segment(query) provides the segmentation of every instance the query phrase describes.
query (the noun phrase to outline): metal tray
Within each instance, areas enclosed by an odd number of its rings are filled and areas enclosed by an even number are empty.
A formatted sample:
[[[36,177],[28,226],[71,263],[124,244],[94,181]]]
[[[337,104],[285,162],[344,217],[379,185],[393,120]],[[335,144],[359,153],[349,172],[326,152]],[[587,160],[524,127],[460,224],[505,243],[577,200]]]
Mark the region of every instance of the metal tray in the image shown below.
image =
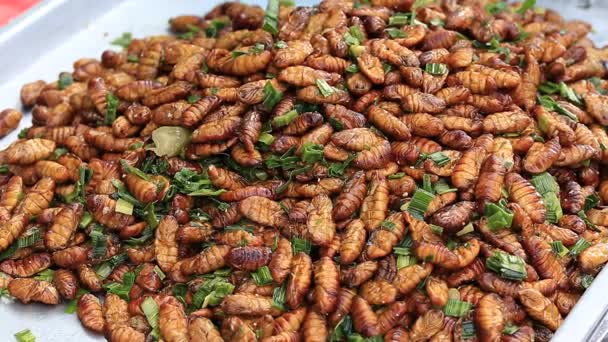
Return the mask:
[[[164,33],[167,29],[167,20],[171,17],[182,14],[203,14],[224,0],[62,0],[45,0],[0,31],[0,63],[2,70],[0,77],[0,108],[14,107],[19,108],[19,90],[24,83],[40,79],[50,81],[56,79],[59,72],[72,70],[72,62],[81,57],[99,57],[103,51],[111,46],[110,42],[124,32],[130,32],[136,37]],[[39,341],[103,341],[102,337],[86,332],[75,315],[64,314],[64,305],[52,307],[40,305],[22,305],[8,302],[4,298],[0,302],[0,341],[14,341],[13,333],[30,328]],[[608,328],[608,321],[602,321],[608,306],[608,297],[603,292],[608,286],[608,271],[604,270],[599,275],[555,335],[553,341],[601,341]],[[593,23],[596,31],[592,37],[600,46],[608,43],[608,0],[591,0],[591,8],[583,8],[584,0],[538,0],[538,5],[557,9],[567,18],[586,20]],[[0,149],[15,140],[20,129],[31,125],[31,116],[27,113],[18,130],[0,141]],[[297,0],[297,5],[312,5],[319,0]],[[265,6],[266,0],[245,0],[246,3],[255,3]]]

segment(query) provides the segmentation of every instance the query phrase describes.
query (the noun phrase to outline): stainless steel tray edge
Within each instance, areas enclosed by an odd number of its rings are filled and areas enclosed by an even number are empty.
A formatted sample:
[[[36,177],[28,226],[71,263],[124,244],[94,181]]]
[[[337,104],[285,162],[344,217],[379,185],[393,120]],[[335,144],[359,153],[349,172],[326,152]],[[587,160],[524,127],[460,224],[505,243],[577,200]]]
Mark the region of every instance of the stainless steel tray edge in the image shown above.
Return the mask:
[[[132,31],[135,36],[162,34],[166,29],[166,20],[173,15],[191,13],[203,13],[223,0],[45,0],[0,30],[0,65],[4,66],[0,78],[0,108],[14,107],[19,108],[19,91],[22,84],[37,79],[54,80],[60,71],[71,70],[71,64],[75,59],[86,56],[99,58],[102,51],[109,47],[109,41],[124,32]],[[76,316],[63,313],[64,306],[51,307],[40,305],[23,305],[0,299],[0,341],[13,341],[15,332],[27,328],[31,329],[39,341],[64,341],[71,338],[76,341],[100,341],[104,338],[86,332],[79,322]],[[556,333],[553,342],[600,341],[608,329],[608,322],[603,321],[608,305],[608,271],[603,269]],[[597,7],[587,10],[578,8],[574,0],[538,0],[538,5],[559,9],[566,18],[576,18],[591,21],[599,32],[592,37],[601,45],[608,43],[608,0],[596,0]],[[27,113],[18,130],[0,140],[0,149],[16,139],[19,129],[31,126],[31,116]],[[298,5],[310,5],[318,2],[314,0],[297,0]],[[244,2],[265,5],[266,0],[249,0]],[[89,41],[83,34],[90,34]]]

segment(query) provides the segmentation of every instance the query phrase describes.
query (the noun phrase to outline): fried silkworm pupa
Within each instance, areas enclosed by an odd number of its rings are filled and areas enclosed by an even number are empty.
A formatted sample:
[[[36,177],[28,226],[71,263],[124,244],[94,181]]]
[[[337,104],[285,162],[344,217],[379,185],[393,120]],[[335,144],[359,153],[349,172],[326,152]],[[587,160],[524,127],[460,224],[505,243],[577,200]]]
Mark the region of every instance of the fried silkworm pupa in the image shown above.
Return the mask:
[[[316,307],[320,313],[330,313],[334,311],[337,305],[339,285],[339,273],[337,268],[332,259],[328,257],[323,257],[316,262],[315,262],[313,270],[315,287],[313,291],[313,299]]]
[[[55,305],[59,303],[59,295],[56,288],[51,283],[44,281],[31,278],[17,278],[10,281],[7,287],[10,295],[22,302],[26,304],[33,301],[45,304]]]
[[[300,252],[294,256],[292,263],[291,274],[288,280],[286,291],[286,302],[290,308],[295,309],[301,305],[312,281],[312,262],[310,257],[302,252]]]
[[[15,109],[9,109],[11,108],[0,111],[0,137],[4,137],[15,129],[16,129],[23,115],[22,112]]]
[[[162,218],[156,230],[154,243],[156,259],[161,270],[168,273],[178,261],[178,253],[177,234],[179,226],[176,219],[172,216],[167,215]]]
[[[253,247],[248,246],[244,247],[232,248],[226,257],[226,263],[233,268],[252,272],[263,266],[267,265],[271,259],[271,252],[270,248],[264,247]]]
[[[78,317],[83,325],[87,328],[97,333],[102,333],[104,329],[105,323],[104,316],[103,316],[101,303],[97,297],[91,294],[87,293],[82,296],[78,301],[77,310]]]
[[[158,321],[160,333],[163,339],[167,341],[188,341],[188,324],[186,315],[182,303],[172,296],[167,296],[162,301],[159,308],[159,319]]]

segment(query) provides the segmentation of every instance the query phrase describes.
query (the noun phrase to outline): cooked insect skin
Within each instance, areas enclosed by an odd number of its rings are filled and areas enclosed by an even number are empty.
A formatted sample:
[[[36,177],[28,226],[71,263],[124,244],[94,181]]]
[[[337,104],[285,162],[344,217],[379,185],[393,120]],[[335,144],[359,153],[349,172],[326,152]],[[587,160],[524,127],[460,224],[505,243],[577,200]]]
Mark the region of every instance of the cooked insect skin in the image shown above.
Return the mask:
[[[550,278],[555,280],[561,288],[566,285],[567,279],[564,268],[559,262],[559,261],[552,251],[548,242],[537,236],[531,236],[524,239],[523,244],[526,251],[530,257],[532,264],[538,272],[543,278]]]
[[[419,282],[431,273],[433,269],[432,265],[429,263],[427,263],[423,266],[417,264],[405,267],[399,270],[393,282],[393,284],[402,294],[406,294],[415,289]]]
[[[273,279],[275,282],[280,283],[287,277],[291,268],[292,261],[293,257],[292,247],[290,241],[284,238],[279,238],[276,249],[272,254],[272,257],[268,265]]]
[[[366,239],[366,234],[365,227],[362,221],[357,218],[349,223],[345,229],[344,235],[341,241],[339,252],[340,256],[340,263],[345,264],[349,264],[356,260],[363,250]]]
[[[102,288],[102,281],[95,271],[90,267],[86,265],[80,265],[77,269],[77,273],[80,281],[85,287],[94,292],[100,291]]]
[[[53,283],[57,289],[60,295],[64,298],[70,300],[76,297],[78,288],[78,280],[74,274],[69,270],[64,269],[54,270],[53,277]]]
[[[487,294],[480,299],[475,310],[475,322],[476,326],[479,330],[481,341],[495,341],[500,339],[503,330],[505,326],[505,321],[503,311],[504,304],[499,296],[495,294]]]
[[[364,199],[367,188],[366,186],[365,175],[362,171],[358,171],[353,175],[345,185],[343,190],[338,197],[335,205],[333,209],[333,218],[338,221],[343,220],[349,217],[360,207]]]
[[[57,265],[61,267],[71,269],[75,269],[79,266],[87,261],[87,255],[90,250],[82,246],[74,246],[58,251],[54,252],[52,255],[53,262]]]
[[[385,220],[389,223],[390,227],[382,227],[373,231],[370,236],[365,252],[365,257],[371,259],[381,258],[391,253],[393,248],[404,236],[406,228],[402,218],[402,215],[398,213],[393,213]]]
[[[23,184],[23,179],[19,176],[12,176],[8,181],[4,192],[0,197],[0,207],[4,207],[7,211],[11,212],[23,197],[24,193]]]
[[[501,190],[503,186],[505,177],[507,170],[501,158],[494,154],[486,159],[481,169],[478,181],[475,188],[475,196],[478,202],[478,208],[481,210],[484,206],[486,201],[493,202],[497,202],[501,197]]]
[[[383,132],[389,136],[397,140],[409,140],[411,136],[410,130],[407,125],[389,112],[385,110],[378,106],[372,106],[368,109],[367,116],[368,120],[377,127]]]
[[[324,246],[330,243],[333,239],[336,230],[332,215],[332,204],[331,200],[327,195],[321,194],[313,198],[311,202],[311,210],[308,215],[307,224],[307,233],[313,243],[319,245]]]
[[[162,218],[156,230],[154,243],[157,262],[162,271],[169,272],[178,260],[178,253],[177,234],[179,226],[177,220],[172,216],[167,215]]]
[[[601,242],[591,246],[582,252],[579,256],[579,263],[583,269],[589,272],[595,272],[598,266],[602,264],[604,260],[608,260],[608,244]]]
[[[31,278],[17,278],[11,280],[8,285],[9,294],[25,304],[29,303],[33,301],[51,305],[55,305],[59,303],[59,295],[56,288],[51,283],[44,281]]]
[[[28,277],[33,275],[48,268],[51,264],[51,258],[50,254],[46,253],[42,253],[38,254],[33,254],[24,258],[15,260],[6,260],[0,263],[0,271],[13,276],[20,277]]]
[[[435,334],[440,331],[443,326],[444,316],[443,312],[439,310],[429,310],[424,314],[419,317],[413,325],[410,332],[410,339],[413,341],[419,341],[428,339]]]
[[[386,178],[376,174],[371,181],[367,194],[361,206],[361,212],[360,217],[365,225],[366,230],[370,231],[378,228],[383,220],[386,218],[386,214],[388,207],[388,184]]]
[[[310,257],[302,252],[297,253],[292,260],[291,274],[288,280],[286,291],[286,302],[290,308],[295,309],[301,305],[306,294],[311,284],[312,278],[312,262]]]
[[[231,267],[236,269],[245,270],[250,272],[254,271],[260,267],[267,265],[270,261],[271,257],[271,252],[270,248],[264,247],[240,247],[231,249],[226,258],[226,263]]]
[[[99,300],[96,296],[87,293],[82,296],[78,301],[77,312],[79,318],[82,324],[87,328],[97,333],[102,333],[104,329],[105,323],[101,304]]]
[[[461,230],[468,222],[475,208],[475,203],[467,201],[463,201],[441,209],[433,214],[431,218],[431,223],[442,227],[450,233],[455,233]]]
[[[530,316],[539,321],[553,331],[557,330],[561,324],[562,318],[555,304],[536,290],[532,289],[524,289],[518,292],[519,298],[526,311]]]
[[[5,136],[11,132],[16,129],[23,115],[22,112],[15,109],[9,109],[11,108],[0,111],[0,138]]]
[[[285,221],[285,214],[279,203],[271,200],[265,197],[256,196],[252,196],[244,199],[239,202],[239,210],[242,215],[253,221],[267,226],[278,227]]]
[[[108,294],[105,298],[103,305],[103,316],[105,320],[106,326],[106,332],[110,332],[110,335],[114,331],[120,328],[129,326],[129,322],[128,305],[126,301],[122,299],[118,296],[114,294]]]
[[[45,246],[51,250],[58,250],[66,247],[77,227],[83,214],[83,206],[80,204],[72,204],[65,207],[58,212],[54,217],[51,225],[44,235]]]
[[[39,160],[48,158],[54,150],[56,146],[54,141],[45,139],[35,138],[36,139],[21,140],[9,146],[4,152],[4,159],[10,164],[24,165],[31,164]]]
[[[182,305],[175,297],[168,296],[162,300],[159,309],[159,318],[158,322],[161,336],[166,341],[171,341],[175,342],[184,341],[188,341],[188,326],[186,314]]]
[[[203,317],[195,317],[190,320],[188,326],[188,331],[190,340],[195,341],[199,341],[220,342],[224,341],[220,333],[215,326],[212,321],[207,318]]]
[[[353,320],[353,324],[356,331],[362,334],[367,337],[374,336],[379,334],[378,318],[372,309],[369,303],[359,296],[355,296],[352,301],[351,312]]]
[[[196,256],[183,260],[180,269],[185,275],[198,274],[206,274],[222,267],[225,265],[225,258],[228,254],[231,248],[229,246],[221,245],[214,245],[204,250]]]
[[[546,211],[542,197],[534,188],[531,183],[518,174],[516,173],[508,173],[505,178],[505,182],[510,199],[515,202],[518,203],[535,223],[544,223]]]
[[[86,197],[87,207],[88,207],[96,221],[111,229],[118,230],[126,226],[133,224],[135,219],[133,216],[115,212],[116,201],[105,195],[92,194]]]

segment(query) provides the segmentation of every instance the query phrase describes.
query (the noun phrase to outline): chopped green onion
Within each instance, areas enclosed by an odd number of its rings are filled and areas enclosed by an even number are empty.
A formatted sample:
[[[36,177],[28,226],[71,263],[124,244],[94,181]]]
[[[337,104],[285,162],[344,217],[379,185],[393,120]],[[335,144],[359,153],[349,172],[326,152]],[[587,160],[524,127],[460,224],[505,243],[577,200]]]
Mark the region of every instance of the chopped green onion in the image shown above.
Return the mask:
[[[459,300],[458,299],[450,298],[447,303],[443,309],[445,315],[455,317],[462,317],[468,314],[472,308],[472,304],[468,302]]]
[[[560,202],[559,198],[555,192],[549,192],[542,195],[543,199],[546,210],[546,221],[553,223],[557,223],[563,215],[563,213]]]
[[[385,74],[389,73],[392,69],[392,66],[390,64],[386,63],[382,63],[383,65],[383,70]]]
[[[159,306],[156,302],[152,297],[148,297],[141,303],[140,307],[146,318],[149,324],[152,329],[151,336],[157,341],[160,335],[159,326]]]
[[[221,30],[229,24],[229,21],[227,20],[213,19],[210,25],[205,29],[205,33],[207,37],[211,38],[215,38],[218,34],[220,30]]]
[[[430,192],[420,188],[415,191],[415,192],[407,209],[408,212],[415,218],[419,220],[424,220],[424,215],[429,205],[434,198],[434,194]]]
[[[127,61],[133,63],[138,63],[139,61],[139,57],[135,55],[128,55],[127,57]]]
[[[107,278],[110,274],[114,268],[123,263],[128,259],[127,253],[121,253],[116,255],[115,255],[100,265],[96,268],[96,272],[99,277],[103,279]]]
[[[21,139],[23,139],[27,137],[28,132],[30,128],[23,128],[18,134],[18,138]]]
[[[471,321],[463,321],[461,327],[461,337],[463,340],[474,339],[476,336],[475,327],[473,322]]]
[[[538,96],[538,100],[543,107],[550,111],[554,111],[559,114],[567,117],[573,121],[578,123],[578,117],[557,103],[554,99],[547,95]]]
[[[288,47],[288,45],[285,41],[281,40],[279,41],[278,41],[273,45],[278,49],[283,49]]]
[[[119,38],[117,38],[110,43],[113,45],[117,45],[123,47],[125,50],[129,46],[132,40],[132,34],[128,32],[124,32]]]
[[[92,249],[92,254],[93,258],[99,258],[105,256],[107,251],[107,237],[103,231],[103,226],[97,224],[91,231],[90,233]]]
[[[36,342],[36,338],[33,334],[30,329],[25,329],[14,334],[14,335],[18,342]]]
[[[346,68],[345,71],[348,73],[355,73],[359,72],[359,69],[357,64],[352,64]]]
[[[152,131],[152,139],[154,143],[153,147],[147,147],[146,150],[150,150],[154,152],[156,156],[163,157],[163,156],[172,157],[179,155],[183,150],[190,140],[191,136],[191,132],[183,127],[177,126],[162,126]]]
[[[472,223],[470,221],[465,227],[456,233],[456,236],[462,236],[467,234],[470,233],[474,232],[474,227]]]
[[[187,100],[189,104],[193,104],[200,100],[201,98],[201,96],[196,94],[192,94],[187,97]]]
[[[393,250],[393,254],[398,255],[411,255],[411,248],[409,247],[394,247]]]
[[[601,82],[603,81],[599,78],[597,77],[593,77],[586,80],[588,81],[595,87],[596,91],[602,95],[606,95],[608,94],[608,90],[607,90],[603,88]]]
[[[114,121],[116,117],[118,106],[120,102],[118,98],[114,96],[110,91],[106,95],[106,103],[107,101],[106,111],[104,119],[104,123],[108,126],[111,126]]]
[[[429,23],[433,26],[442,27],[446,26],[445,25],[445,21],[443,19],[437,18],[432,18]]]
[[[594,193],[590,195],[585,198],[584,207],[584,209],[583,209],[585,212],[591,209],[596,207],[599,204],[600,200],[600,199],[597,193],[595,191]]]
[[[7,249],[0,254],[0,261],[4,260],[11,257],[18,249],[28,247],[33,245],[42,239],[42,234],[39,228],[35,227],[28,230],[18,238],[16,242],[14,243]]]
[[[158,265],[154,265],[156,266],[153,268],[154,273],[161,279],[161,281],[165,279],[166,275],[165,274],[160,268]]]
[[[43,281],[52,282],[54,273],[54,271],[50,269],[46,269],[38,273],[34,276],[35,279]]]
[[[59,90],[63,90],[69,86],[73,83],[73,78],[71,73],[67,72],[63,72],[59,74],[58,84],[57,85]]]
[[[491,270],[499,274],[501,278],[520,281],[527,277],[527,273],[525,261],[521,258],[517,256],[498,251],[495,251],[490,257],[486,259],[486,267]]]
[[[417,259],[415,256],[411,255],[399,255],[397,256],[396,265],[397,269],[401,269],[415,264],[417,263]]]
[[[135,175],[144,180],[149,181],[150,179],[144,172],[137,168],[133,166],[129,165],[127,161],[123,159],[120,159],[120,164],[123,170],[127,173]]]
[[[298,113],[296,110],[292,110],[288,112],[279,116],[274,117],[272,122],[273,126],[280,127],[286,126],[290,124],[298,115]]]
[[[340,177],[344,175],[344,173],[352,161],[356,158],[356,154],[351,154],[345,161],[341,162],[339,162],[331,163],[328,168],[328,175],[331,177]]]
[[[274,140],[275,139],[273,135],[272,135],[268,133],[264,132],[262,133],[261,133],[258,139],[258,141],[266,145],[271,145]]]
[[[89,211],[85,211],[78,225],[81,228],[85,228],[92,222],[93,218]]]
[[[507,228],[511,227],[514,214],[504,205],[500,203],[498,204],[487,202],[484,208],[484,214],[487,218],[488,227],[492,230],[495,230],[503,228]]]
[[[439,180],[433,184],[433,189],[435,193],[439,195],[451,192],[455,192],[458,190],[455,188],[451,188],[445,180],[446,179],[441,179]]]
[[[183,33],[178,34],[177,37],[178,39],[187,40],[192,40],[195,36],[196,34],[200,32],[200,28],[196,26],[191,24],[186,24],[188,31]]]
[[[557,84],[553,82],[547,81],[547,82],[540,84],[537,90],[543,94],[549,95],[554,94],[560,91],[560,85]]]
[[[565,246],[564,246],[562,241],[554,241],[550,243],[552,250],[555,254],[561,257],[563,257],[567,255],[569,251]]]
[[[185,298],[188,292],[188,285],[184,283],[177,283],[173,286],[172,290],[173,296],[177,298],[182,304],[186,304],[186,300]]]
[[[598,231],[600,231],[600,229],[594,224],[590,222],[586,214],[582,209],[577,215],[582,219],[587,226],[593,230]],[[1,256],[0,259],[1,261]]]
[[[552,192],[556,193],[559,192],[559,186],[554,177],[548,172],[543,173],[539,174],[532,177],[531,182],[539,193],[539,194],[544,195],[545,193]]]
[[[256,43],[253,48],[252,48],[250,52],[257,55],[258,54],[259,54],[265,50],[265,48],[264,44],[260,43]]]
[[[388,230],[392,231],[396,228],[396,224],[393,222],[387,220],[383,220],[380,224],[380,227],[386,228]]]
[[[323,79],[317,79],[316,82],[318,88],[323,97],[327,97],[331,96],[334,93],[335,89],[327,83],[327,81]]]
[[[127,215],[132,215],[133,213],[134,205],[131,203],[121,198],[119,198],[116,203],[115,212],[120,213]]]
[[[423,177],[423,189],[431,193],[433,193],[433,188],[432,184],[431,175],[429,174],[424,174]]]
[[[485,11],[492,15],[496,15],[506,10],[508,7],[507,3],[503,1],[497,1],[497,2],[485,4]]]
[[[516,8],[515,12],[521,15],[524,15],[527,10],[532,8],[535,6],[536,2],[536,0],[524,0],[524,1],[521,6],[517,9]]]
[[[267,6],[264,18],[263,26],[263,30],[267,31],[273,35],[277,35],[279,33],[278,26],[279,5],[279,0],[269,0]]]
[[[323,157],[324,146],[319,144],[315,144],[308,142],[303,145],[302,149],[301,160],[306,163],[311,164],[316,162],[322,159]]]
[[[349,30],[350,35],[354,37],[358,42],[358,44],[356,45],[363,43],[365,39],[365,37],[363,33],[360,29],[359,26],[354,25],[350,27]]]
[[[286,298],[286,283],[283,284],[283,285],[274,289],[272,299],[272,307],[276,308],[280,310],[286,310],[285,302]]]
[[[430,224],[430,228],[432,232],[438,235],[439,235],[443,234],[444,228],[440,226],[432,224]]]
[[[514,325],[510,323],[508,323],[503,330],[502,333],[508,335],[512,335],[519,330],[519,327]]]
[[[353,323],[350,315],[346,315],[340,320],[333,330],[329,338],[329,342],[341,342],[348,336],[352,335]]]
[[[387,176],[387,179],[400,179],[404,177],[405,175],[405,173],[403,172],[397,172],[399,173],[392,174]]]
[[[399,28],[391,27],[384,30],[389,34],[389,36],[394,39],[402,38],[406,38],[407,36],[407,34]]]
[[[233,58],[234,59],[244,55],[247,55],[247,52],[238,50],[235,50],[231,52],[231,58]]]
[[[446,74],[449,72],[447,65],[442,63],[429,63],[425,65],[425,71],[430,74],[433,75],[438,76]]]
[[[192,300],[192,304],[196,309],[203,308],[210,306],[215,306],[221,303],[225,296],[233,293],[235,287],[223,277],[215,275],[214,277],[204,283],[194,294]]]
[[[264,107],[268,110],[272,110],[277,103],[282,99],[283,95],[283,93],[273,87],[272,82],[268,81],[265,85],[263,89],[263,103]]]
[[[581,286],[586,289],[590,286],[594,279],[594,278],[592,275],[588,274],[583,274],[581,277]]]
[[[112,282],[103,285],[104,289],[109,293],[115,294],[125,300],[129,301],[129,293],[135,281],[136,275],[134,272],[130,271],[123,275],[122,283],[116,282]]]
[[[569,252],[570,256],[576,256],[578,255],[591,246],[591,243],[587,241],[587,240],[583,238],[579,238],[576,242],[571,248]]]
[[[300,252],[304,252],[309,255],[311,248],[311,243],[309,240],[302,238],[297,237],[293,237],[291,243],[292,241],[292,245],[293,253],[296,254]]]
[[[563,82],[559,82],[559,91],[561,96],[571,102],[579,106],[582,106],[583,104],[580,98],[575,92],[575,91]]]
[[[395,13],[394,15],[389,18],[389,26],[403,26],[408,24],[409,22],[409,14],[405,13]]]
[[[273,280],[269,269],[268,266],[259,267],[256,271],[251,273],[251,275],[256,284],[260,286],[263,286],[271,284]]]

